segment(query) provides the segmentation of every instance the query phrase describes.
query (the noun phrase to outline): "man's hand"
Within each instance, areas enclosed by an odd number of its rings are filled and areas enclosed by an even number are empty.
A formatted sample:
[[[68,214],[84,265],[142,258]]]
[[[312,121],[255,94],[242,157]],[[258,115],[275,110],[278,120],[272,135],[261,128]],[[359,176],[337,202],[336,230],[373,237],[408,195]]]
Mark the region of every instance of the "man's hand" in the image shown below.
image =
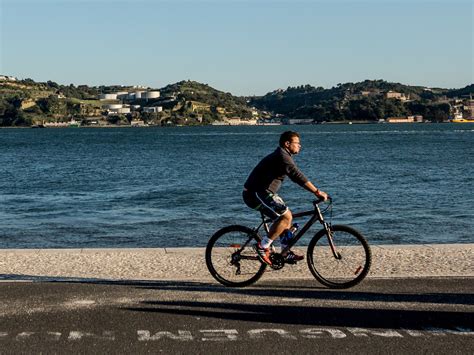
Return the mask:
[[[326,201],[329,199],[329,195],[323,191],[314,186],[310,181],[307,181],[304,186],[306,190],[307,190],[313,193],[319,200]]]
[[[329,195],[325,192],[321,190],[317,189],[315,193],[314,193],[317,198],[323,201],[327,201],[329,199]]]

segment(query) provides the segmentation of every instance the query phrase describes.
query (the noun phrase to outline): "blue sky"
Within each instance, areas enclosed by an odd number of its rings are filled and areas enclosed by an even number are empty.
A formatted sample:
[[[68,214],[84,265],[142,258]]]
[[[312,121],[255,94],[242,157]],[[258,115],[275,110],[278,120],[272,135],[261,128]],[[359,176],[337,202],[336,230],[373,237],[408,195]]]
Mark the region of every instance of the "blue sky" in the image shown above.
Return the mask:
[[[157,88],[182,80],[195,80],[235,95],[262,95],[275,89],[307,84],[328,88],[340,83],[377,79],[431,87],[460,88],[473,82],[473,0],[429,1],[425,0],[307,1],[236,0],[204,1],[98,0],[94,1],[76,0],[0,0],[1,40],[0,73],[40,81],[52,80],[62,84],[108,85],[112,84],[143,85]]]

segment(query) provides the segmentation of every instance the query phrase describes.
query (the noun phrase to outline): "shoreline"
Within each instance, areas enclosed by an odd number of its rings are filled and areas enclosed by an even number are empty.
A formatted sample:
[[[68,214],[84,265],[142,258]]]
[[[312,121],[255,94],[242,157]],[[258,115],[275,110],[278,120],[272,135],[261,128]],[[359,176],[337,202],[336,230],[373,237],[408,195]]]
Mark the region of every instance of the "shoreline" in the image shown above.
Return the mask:
[[[221,126],[230,127],[239,127],[243,126],[247,127],[274,126],[309,126],[332,125],[377,125],[382,124],[395,125],[418,124],[443,124],[474,123],[474,121],[470,122],[452,122],[448,121],[438,122],[410,122],[396,123],[364,121],[358,121],[328,121],[323,123],[307,124],[284,124],[272,125],[264,124],[248,125],[244,124],[240,125],[232,125],[228,124],[216,125],[211,124],[187,125],[152,125],[146,126],[116,125],[94,126],[85,126],[63,127],[44,127],[22,126],[1,126],[0,129],[58,129],[99,128],[148,128],[161,127],[165,128],[174,127],[207,127],[212,126],[223,127]]]
[[[155,248],[127,249],[0,249],[0,281],[56,281],[60,280],[119,281],[149,281],[153,280],[204,281],[213,281],[205,263],[205,248]],[[421,245],[372,245],[372,266],[367,278],[407,278],[430,277],[474,277],[474,244],[425,244]],[[267,270],[262,279],[313,279],[305,260],[295,265],[288,265],[279,271]],[[294,248],[304,254],[306,248]]]

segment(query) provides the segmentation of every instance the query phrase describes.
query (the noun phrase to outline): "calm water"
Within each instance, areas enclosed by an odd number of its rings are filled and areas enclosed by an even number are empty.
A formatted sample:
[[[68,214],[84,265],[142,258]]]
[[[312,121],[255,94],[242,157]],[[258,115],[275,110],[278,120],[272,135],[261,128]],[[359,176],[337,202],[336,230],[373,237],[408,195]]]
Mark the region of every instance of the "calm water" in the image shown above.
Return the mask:
[[[130,129],[43,129],[0,130],[0,248],[159,247],[186,246],[204,246],[212,232],[227,224],[239,223],[251,226],[258,221],[258,215],[244,206],[241,200],[241,188],[249,172],[258,161],[276,147],[279,134],[289,126],[261,127],[190,127]],[[301,154],[294,159],[308,177],[318,186],[335,198],[333,223],[349,224],[361,230],[373,244],[474,243],[474,173],[473,164],[474,126],[470,124],[430,124],[382,125],[328,125],[290,127],[301,133],[303,146]],[[286,180],[280,193],[294,211],[310,207],[311,194]]]

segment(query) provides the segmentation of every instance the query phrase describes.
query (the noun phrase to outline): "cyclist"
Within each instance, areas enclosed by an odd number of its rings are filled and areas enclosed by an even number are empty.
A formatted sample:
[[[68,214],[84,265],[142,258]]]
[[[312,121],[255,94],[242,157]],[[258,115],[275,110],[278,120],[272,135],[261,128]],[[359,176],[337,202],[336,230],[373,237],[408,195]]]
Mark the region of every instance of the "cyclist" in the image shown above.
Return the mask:
[[[271,252],[271,243],[292,226],[292,214],[282,198],[276,194],[280,188],[285,176],[288,176],[291,180],[312,193],[319,199],[326,201],[329,195],[315,187],[305,176],[296,165],[293,160],[292,156],[298,154],[301,148],[300,137],[298,133],[293,131],[287,131],[281,134],[279,141],[279,147],[273,152],[265,157],[257,164],[248,177],[244,185],[243,195],[243,199],[247,206],[260,211],[265,215],[269,217],[273,222],[269,232],[268,237],[264,237],[255,247],[260,260],[269,265],[273,264],[270,258]],[[284,256],[286,261],[293,262],[301,260],[305,257],[290,251]],[[287,245],[281,245],[283,250]]]

